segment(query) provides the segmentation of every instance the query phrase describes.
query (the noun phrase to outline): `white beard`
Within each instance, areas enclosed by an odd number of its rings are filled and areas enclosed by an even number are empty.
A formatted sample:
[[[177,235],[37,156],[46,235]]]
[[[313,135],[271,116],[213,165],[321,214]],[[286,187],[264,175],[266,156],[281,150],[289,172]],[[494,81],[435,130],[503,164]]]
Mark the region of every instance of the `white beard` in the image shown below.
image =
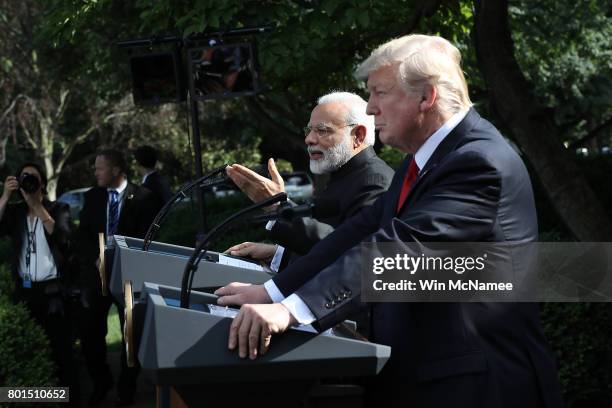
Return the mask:
[[[338,169],[348,162],[352,157],[352,152],[350,144],[350,139],[346,138],[343,142],[329,148],[325,149],[318,147],[313,147],[309,146],[308,149],[309,153],[314,152],[319,152],[323,154],[322,158],[318,160],[310,160],[310,169],[312,173],[317,175],[330,173]]]

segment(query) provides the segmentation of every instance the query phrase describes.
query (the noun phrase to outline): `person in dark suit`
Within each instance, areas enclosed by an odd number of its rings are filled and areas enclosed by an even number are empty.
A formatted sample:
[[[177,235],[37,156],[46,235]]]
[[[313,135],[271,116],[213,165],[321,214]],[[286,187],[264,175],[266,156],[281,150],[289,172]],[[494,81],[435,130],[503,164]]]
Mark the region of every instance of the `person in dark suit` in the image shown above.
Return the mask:
[[[50,342],[52,358],[56,365],[59,385],[71,387],[71,395],[76,396],[78,392],[74,366],[72,334],[69,311],[66,300],[65,291],[70,279],[69,272],[70,241],[71,225],[69,208],[66,204],[50,201],[46,196],[47,179],[42,167],[35,163],[24,163],[18,170],[15,176],[7,176],[0,202],[0,236],[10,236],[13,251],[10,259],[12,275],[16,283],[14,298],[15,302],[23,302],[36,322],[43,328]],[[12,193],[19,190],[23,200],[16,203],[8,203]]]
[[[310,158],[310,169],[315,174],[329,174],[329,180],[324,190],[316,195],[315,205],[321,209],[314,217],[297,218],[291,221],[280,220],[268,225],[270,239],[279,245],[278,249],[271,245],[246,242],[228,249],[233,255],[272,260],[273,269],[283,269],[293,254],[304,255],[318,242],[344,221],[375,201],[389,186],[394,171],[377,156],[372,146],[375,140],[373,118],[365,113],[366,102],[356,94],[345,92],[334,92],[321,97],[312,112],[309,124],[304,130],[305,140]],[[284,191],[284,182],[271,158],[268,164],[272,179],[267,179],[241,165],[228,166],[227,173],[238,186],[256,202]]]
[[[112,376],[106,360],[107,315],[113,302],[111,295],[103,295],[97,264],[99,257],[99,233],[103,233],[107,244],[112,243],[112,237],[116,234],[139,238],[143,238],[156,214],[156,199],[151,191],[128,182],[127,175],[127,167],[124,157],[119,151],[108,149],[98,153],[95,160],[95,174],[97,185],[86,192],[78,230],[79,285],[81,289],[82,307],[80,311],[79,326],[82,346],[88,369],[94,383],[94,389],[89,400],[91,406],[101,402],[113,384]],[[127,368],[124,346],[122,349],[122,370],[117,386],[118,400],[116,405],[127,405],[132,404],[136,387],[137,368]],[[123,309],[117,304],[120,321],[123,326]]]
[[[134,156],[139,166],[139,170],[143,177],[141,185],[151,191],[157,199],[158,203],[158,211],[170,200],[173,194],[168,179],[157,170],[156,166],[158,159],[156,150],[149,146],[141,146],[134,152]]]
[[[367,111],[374,116],[381,141],[409,154],[395,176],[387,193],[316,245],[310,252],[274,278],[275,285],[286,298],[279,304],[244,304],[231,326],[228,343],[230,349],[238,348],[240,356],[255,358],[269,348],[272,334],[281,333],[294,323],[311,324],[322,331],[341,321],[361,303],[361,242],[392,242],[411,253],[405,242],[529,242],[537,240],[537,221],[532,189],[526,169],[520,158],[494,127],[472,108],[461,69],[459,50],[440,36],[409,35],[382,45],[357,69],[358,77],[366,79],[370,95]],[[380,376],[370,383],[367,394],[371,405],[383,398],[391,406],[439,407],[449,405],[467,407],[560,407],[562,403],[555,365],[542,332],[537,304],[528,303],[378,303],[373,306],[373,341],[392,346],[392,355]],[[262,286],[236,286],[225,290],[219,304],[267,303],[271,300]]]

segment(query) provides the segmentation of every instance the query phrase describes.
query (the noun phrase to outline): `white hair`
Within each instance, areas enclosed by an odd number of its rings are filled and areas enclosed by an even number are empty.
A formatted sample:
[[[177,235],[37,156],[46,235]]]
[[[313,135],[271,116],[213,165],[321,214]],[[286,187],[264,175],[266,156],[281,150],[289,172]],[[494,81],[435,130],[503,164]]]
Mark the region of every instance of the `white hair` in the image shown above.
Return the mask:
[[[320,105],[331,103],[338,103],[344,106],[347,110],[347,116],[345,119],[347,124],[354,124],[363,125],[366,129],[366,136],[363,143],[367,146],[375,145],[375,130],[374,117],[366,113],[367,102],[358,95],[350,92],[335,91],[319,97],[317,104]]]
[[[468,109],[472,104],[469,98],[467,85],[460,65],[461,61],[461,55],[459,50],[447,40],[438,36],[413,34],[391,40],[375,49],[371,54],[356,70],[355,75],[358,79],[366,80],[370,73],[386,66],[397,66],[397,80],[408,93],[415,94],[421,93],[426,84],[434,86],[437,92],[437,108],[442,112],[453,114]]]

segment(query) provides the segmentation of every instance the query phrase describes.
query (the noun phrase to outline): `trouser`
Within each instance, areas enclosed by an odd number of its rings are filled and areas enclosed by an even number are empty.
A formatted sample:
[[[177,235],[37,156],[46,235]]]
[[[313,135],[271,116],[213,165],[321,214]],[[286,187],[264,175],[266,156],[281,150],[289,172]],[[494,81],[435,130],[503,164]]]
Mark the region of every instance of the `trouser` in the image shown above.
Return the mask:
[[[72,396],[78,393],[75,371],[75,364],[73,350],[73,334],[70,311],[61,291],[61,287],[57,279],[48,281],[31,283],[31,288],[23,288],[23,282],[19,281],[15,297],[17,301],[23,302],[36,322],[42,327],[49,339],[52,359],[56,365],[56,374],[60,385],[70,387]]]
[[[86,362],[87,368],[95,387],[103,388],[109,386],[112,382],[112,376],[107,361],[106,335],[108,331],[107,322],[108,313],[113,302],[117,307],[121,328],[123,327],[124,315],[124,308],[113,300],[112,296],[102,296],[98,294],[89,299],[89,307],[79,306],[79,330],[83,352]],[[119,380],[117,384],[117,392],[120,399],[132,399],[136,389],[136,383],[139,367],[128,368],[124,340],[122,334],[121,357],[121,368]]]

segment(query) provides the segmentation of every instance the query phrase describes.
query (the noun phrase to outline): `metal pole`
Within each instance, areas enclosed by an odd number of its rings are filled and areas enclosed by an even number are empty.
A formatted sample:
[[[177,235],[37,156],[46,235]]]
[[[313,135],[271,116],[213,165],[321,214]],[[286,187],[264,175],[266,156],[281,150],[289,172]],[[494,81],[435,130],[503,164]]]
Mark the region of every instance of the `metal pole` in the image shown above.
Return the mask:
[[[195,160],[195,165],[196,179],[203,177],[202,153],[200,135],[198,103],[189,92],[190,111],[191,117],[193,145]],[[199,185],[195,190],[199,213],[201,218],[200,231],[198,231],[198,242],[200,236],[203,236],[207,232],[204,197],[204,191]]]

